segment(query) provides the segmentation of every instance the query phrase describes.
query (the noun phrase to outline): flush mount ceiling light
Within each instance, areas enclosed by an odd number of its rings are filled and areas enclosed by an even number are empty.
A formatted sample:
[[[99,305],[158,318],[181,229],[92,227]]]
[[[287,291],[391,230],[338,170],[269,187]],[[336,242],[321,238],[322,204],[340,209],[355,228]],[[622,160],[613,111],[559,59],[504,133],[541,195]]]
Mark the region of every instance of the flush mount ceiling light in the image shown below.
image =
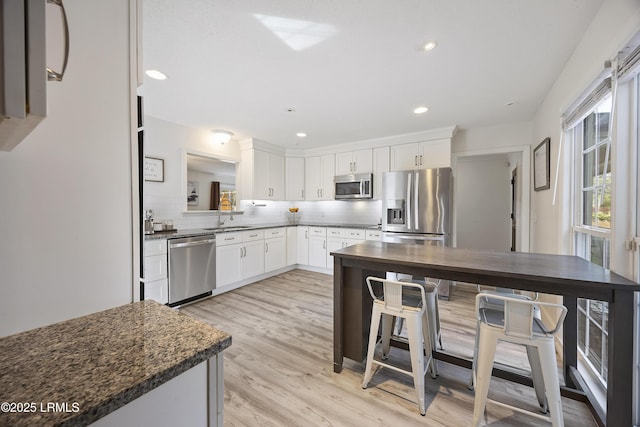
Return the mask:
[[[167,75],[157,70],[152,69],[146,71],[145,74],[151,78],[158,80],[165,80],[167,79]]]
[[[221,130],[215,129],[211,131],[212,133],[212,142],[217,143],[223,145],[228,142],[233,134],[231,132],[223,130]]]
[[[437,45],[437,43],[435,40],[431,40],[426,42],[425,42],[422,47],[424,51],[430,51],[434,49]]]
[[[429,107],[421,106],[416,108],[412,111],[416,114],[422,114],[430,110],[427,108]]]
[[[303,132],[299,132],[295,134],[297,135],[295,136],[301,137],[299,138],[303,138],[307,136],[307,134]]]

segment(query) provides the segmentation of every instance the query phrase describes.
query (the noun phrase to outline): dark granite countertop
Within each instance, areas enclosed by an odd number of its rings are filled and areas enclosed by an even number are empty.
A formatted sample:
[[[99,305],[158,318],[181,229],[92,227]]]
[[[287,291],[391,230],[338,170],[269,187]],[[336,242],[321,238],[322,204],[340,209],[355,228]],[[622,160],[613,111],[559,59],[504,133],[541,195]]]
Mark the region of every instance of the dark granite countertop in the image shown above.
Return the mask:
[[[22,426],[45,425],[86,425],[99,419],[231,346],[231,338],[229,334],[154,301],[141,301],[6,337],[0,339],[0,402],[12,402],[29,405],[33,412],[7,412],[4,403],[0,416],[0,425]],[[46,408],[49,402],[66,405],[66,410],[49,412]]]
[[[361,224],[344,224],[322,223],[315,223],[311,222],[309,223],[290,224],[288,223],[279,223],[252,225],[245,225],[237,226],[231,225],[217,228],[195,229],[183,229],[166,232],[156,232],[153,234],[145,235],[145,240],[149,240],[175,238],[179,238],[211,234],[217,234],[226,232],[243,231],[281,227],[304,226],[329,227],[340,228],[378,229],[379,225]],[[241,231],[236,227],[243,227]]]

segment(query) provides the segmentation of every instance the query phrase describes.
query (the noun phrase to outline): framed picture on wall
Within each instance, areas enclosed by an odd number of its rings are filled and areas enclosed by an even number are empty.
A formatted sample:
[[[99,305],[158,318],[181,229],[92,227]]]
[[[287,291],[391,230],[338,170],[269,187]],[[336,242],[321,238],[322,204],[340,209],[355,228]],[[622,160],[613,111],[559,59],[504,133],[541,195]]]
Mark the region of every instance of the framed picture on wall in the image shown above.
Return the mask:
[[[545,190],[550,188],[550,138],[548,136],[535,148],[533,153],[534,169],[534,190],[537,191]]]
[[[159,158],[145,157],[144,160],[144,181],[160,182],[164,182],[164,160]]]
[[[199,204],[199,183],[196,181],[188,181],[187,196],[187,205],[190,206],[198,206]]]

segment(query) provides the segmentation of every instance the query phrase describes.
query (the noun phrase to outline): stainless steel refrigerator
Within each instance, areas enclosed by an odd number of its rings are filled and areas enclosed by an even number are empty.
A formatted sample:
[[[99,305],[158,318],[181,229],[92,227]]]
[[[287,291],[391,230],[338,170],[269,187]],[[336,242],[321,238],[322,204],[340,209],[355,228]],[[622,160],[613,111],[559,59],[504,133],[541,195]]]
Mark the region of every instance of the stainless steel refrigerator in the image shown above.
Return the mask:
[[[451,240],[453,178],[451,168],[438,168],[434,169],[390,172],[384,173],[382,179],[382,220],[383,242],[450,246]],[[439,296],[445,299],[449,298],[449,281],[442,281],[439,287]]]

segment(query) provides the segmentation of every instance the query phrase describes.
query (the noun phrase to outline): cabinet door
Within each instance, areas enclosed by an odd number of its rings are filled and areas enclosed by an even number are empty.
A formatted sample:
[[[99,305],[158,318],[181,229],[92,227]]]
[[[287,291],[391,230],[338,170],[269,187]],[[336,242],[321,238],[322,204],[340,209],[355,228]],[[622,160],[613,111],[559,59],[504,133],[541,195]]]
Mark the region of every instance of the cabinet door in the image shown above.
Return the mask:
[[[315,236],[311,236],[309,239],[309,265],[319,267],[326,268],[326,237]]]
[[[297,226],[297,263],[303,265],[309,265],[309,240],[308,227],[304,226]]]
[[[304,192],[305,188],[305,158],[295,158],[287,157],[285,163],[286,163],[285,172],[285,194],[286,200],[296,201],[301,200],[305,200],[305,196]]]
[[[219,246],[216,247],[216,288],[220,288],[224,286],[238,281],[242,279],[242,257],[244,253],[244,248],[242,244],[231,244],[233,245]]]
[[[391,146],[391,163],[390,167],[392,172],[393,171],[412,170],[420,168],[418,160],[419,160],[418,155],[419,148],[418,143],[411,143],[409,144],[403,144]]]
[[[372,149],[366,149],[362,150],[358,150],[353,152],[353,173],[369,173],[373,171],[373,153]]]
[[[287,255],[286,252],[286,237],[277,237],[279,238],[265,239],[264,243],[265,251],[265,272],[272,271],[286,266]]]
[[[168,281],[165,277],[165,279],[158,280],[150,282],[145,282],[144,287],[144,292],[145,300],[151,299],[156,301],[162,304],[168,304]]]
[[[276,154],[269,154],[269,195],[269,199],[278,200],[285,200],[285,161],[284,157]]]
[[[333,268],[333,256],[330,255],[331,252],[343,248],[344,246],[345,239],[339,238],[327,238],[326,264],[326,268]]]
[[[430,168],[451,167],[451,141],[448,137],[443,139],[428,141],[420,143],[420,147],[419,160],[421,169]]]
[[[381,200],[382,196],[382,189],[383,173],[390,171],[390,151],[389,147],[378,147],[373,150],[373,199]]]
[[[353,152],[346,152],[342,153],[335,153],[335,175],[345,175],[354,173],[354,167]]]
[[[252,198],[257,199],[268,199],[270,192],[270,183],[269,179],[270,163],[270,154],[259,150],[253,150],[253,175],[252,179],[253,187],[253,193]]]
[[[286,250],[287,254],[286,265],[289,266],[293,265],[297,263],[297,227],[288,227],[286,233]]]
[[[253,277],[265,273],[264,240],[257,240],[255,241],[247,242],[243,243],[245,251],[244,256],[242,259],[242,266],[243,278]]]
[[[325,155],[321,157],[321,169],[320,174],[321,178],[320,197],[321,200],[334,200],[334,187],[335,165],[335,155]]]
[[[144,259],[144,277],[146,281],[152,281],[162,279],[167,277],[167,258],[166,254],[159,254],[161,255],[145,256]]]
[[[320,194],[321,182],[321,156],[313,156],[305,159],[305,200],[320,200],[321,198]]]

